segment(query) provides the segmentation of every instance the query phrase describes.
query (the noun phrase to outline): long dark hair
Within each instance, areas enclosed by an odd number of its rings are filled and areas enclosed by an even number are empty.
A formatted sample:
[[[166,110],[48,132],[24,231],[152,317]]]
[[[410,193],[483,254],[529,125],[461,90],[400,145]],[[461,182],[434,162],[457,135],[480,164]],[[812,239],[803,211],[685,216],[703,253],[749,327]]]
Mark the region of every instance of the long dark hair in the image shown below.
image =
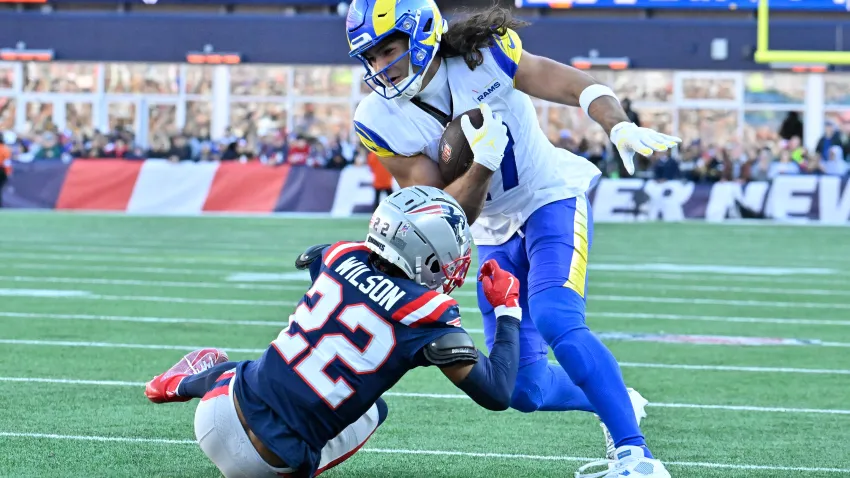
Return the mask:
[[[471,12],[464,18],[451,23],[448,30],[442,37],[438,55],[445,58],[462,57],[472,71],[483,62],[483,56],[480,50],[490,47],[493,43],[493,35],[502,36],[506,34],[508,29],[517,30],[529,25],[529,23],[515,18],[510,9],[494,5],[484,10]]]

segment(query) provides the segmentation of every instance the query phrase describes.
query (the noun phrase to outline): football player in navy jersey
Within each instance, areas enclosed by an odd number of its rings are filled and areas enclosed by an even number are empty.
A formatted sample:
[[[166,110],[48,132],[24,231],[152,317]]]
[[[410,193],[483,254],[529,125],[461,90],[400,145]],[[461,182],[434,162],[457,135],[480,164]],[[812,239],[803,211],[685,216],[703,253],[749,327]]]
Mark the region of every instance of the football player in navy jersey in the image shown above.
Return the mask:
[[[345,460],[360,448],[386,418],[388,410],[382,397],[407,371],[420,366],[435,366],[480,406],[490,410],[508,409],[519,363],[518,337],[522,313],[519,303],[519,281],[492,261],[484,265],[478,278],[486,297],[498,314],[497,329],[489,357],[480,352],[462,326],[458,303],[447,294],[463,283],[470,264],[471,237],[466,216],[456,200],[440,189],[420,186],[402,189],[383,200],[373,215],[365,242],[345,242],[311,247],[296,259],[297,268],[309,270],[312,284],[297,306],[287,326],[259,359],[231,363],[223,350],[208,348],[189,353],[167,371],[149,381],[144,394],[154,403],[200,400],[195,416],[195,431],[200,447],[225,477],[313,477]]]

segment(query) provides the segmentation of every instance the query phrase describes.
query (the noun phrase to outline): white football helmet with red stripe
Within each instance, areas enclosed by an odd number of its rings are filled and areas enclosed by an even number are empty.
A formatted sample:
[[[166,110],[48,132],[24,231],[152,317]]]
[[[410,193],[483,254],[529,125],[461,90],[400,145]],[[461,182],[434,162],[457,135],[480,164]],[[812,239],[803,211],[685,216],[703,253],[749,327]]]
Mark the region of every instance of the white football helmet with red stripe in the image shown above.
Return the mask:
[[[470,265],[472,240],[467,219],[463,210],[454,198],[440,189],[426,186],[414,186],[399,190],[383,200],[373,214],[366,242],[367,247],[385,260],[401,269],[409,278],[432,290],[436,290],[441,286],[444,294],[463,284]]]

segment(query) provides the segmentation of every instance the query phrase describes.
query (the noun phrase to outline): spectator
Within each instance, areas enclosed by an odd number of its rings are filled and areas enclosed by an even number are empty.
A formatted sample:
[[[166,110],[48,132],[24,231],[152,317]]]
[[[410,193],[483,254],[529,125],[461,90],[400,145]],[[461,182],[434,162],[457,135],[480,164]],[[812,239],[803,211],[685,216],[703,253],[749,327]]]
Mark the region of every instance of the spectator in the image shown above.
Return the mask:
[[[230,161],[235,160],[239,158],[239,153],[237,150],[237,142],[233,142],[228,144],[227,144],[225,148],[220,157],[221,161]]]
[[[779,130],[779,137],[785,140],[789,140],[795,136],[802,138],[803,136],[803,124],[801,121],[797,112],[792,111],[788,113]]]
[[[155,134],[151,142],[150,148],[148,149],[147,156],[151,158],[167,158],[171,149],[168,138],[163,134]]]
[[[236,143],[237,147],[237,152],[238,158],[240,162],[245,163],[249,161],[254,159],[253,149],[250,145],[247,140],[241,139]]]
[[[34,159],[39,160],[62,159],[63,151],[62,147],[58,142],[56,134],[52,132],[44,132],[41,138],[41,147],[35,155]]]
[[[346,167],[348,164],[341,154],[334,154],[331,159],[327,162],[326,168],[331,169],[336,169],[340,170]]]
[[[0,144],[0,209],[2,206],[2,195],[3,187],[7,179],[11,172],[11,163],[12,151],[5,143],[7,140],[7,135],[4,134],[4,142]]]
[[[593,144],[589,145],[586,154],[587,159],[592,163],[598,167],[603,173],[607,172],[606,156],[606,152],[601,144],[594,142]]]
[[[791,159],[799,165],[802,165],[808,158],[808,154],[802,145],[800,136],[794,136],[788,141],[787,147],[791,154]]]
[[[213,151],[211,141],[204,141],[200,143],[199,149],[199,153],[197,157],[197,162],[209,162],[218,161],[219,157],[217,153]]]
[[[843,149],[843,159],[846,161],[850,161],[850,122],[845,122],[841,124],[840,133],[840,143]]]
[[[185,137],[181,135],[178,135],[172,138],[172,146],[168,153],[168,160],[172,162],[178,162],[184,160],[192,160],[192,154],[191,149]]]
[[[310,147],[308,141],[304,136],[300,134],[296,136],[295,140],[290,143],[287,158],[288,164],[295,166],[306,165],[310,156]]]
[[[759,181],[767,181],[770,177],[769,175],[772,162],[773,162],[773,154],[770,149],[765,147],[760,150],[757,157],[750,160],[749,163],[749,170],[742,175],[744,180]]]
[[[119,137],[114,142],[107,150],[105,157],[112,158],[125,158],[130,151],[128,146],[125,140]]]
[[[715,182],[720,180],[723,166],[715,146],[710,144],[709,148],[701,152],[699,158],[696,162],[696,166],[693,173],[695,180],[706,182]]]
[[[655,163],[653,170],[655,180],[660,182],[671,181],[680,178],[680,171],[678,161],[672,157],[672,150],[669,150],[663,154]]]
[[[842,146],[842,141],[840,132],[837,129],[835,124],[831,121],[826,121],[824,127],[824,134],[819,140],[815,149],[816,155],[825,160],[830,157],[830,149],[835,145]]]
[[[843,176],[847,173],[848,165],[844,158],[844,151],[841,145],[834,145],[830,148],[828,160],[822,162],[824,174],[840,176]]]
[[[626,98],[621,102],[621,106],[622,106],[629,120],[634,123],[639,127],[641,126],[639,116],[636,112],[632,110],[631,105],[631,99]]]
[[[778,161],[771,164],[768,173],[768,179],[772,180],[780,175],[787,174],[800,174],[800,167],[798,163],[792,160],[791,152],[787,149],[783,149],[780,153]]]
[[[803,168],[800,169],[803,174],[817,175],[821,175],[827,173],[822,162],[819,155],[815,154],[805,163]],[[840,150],[840,146],[836,147]]]
[[[375,190],[375,198],[373,206],[373,210],[377,208],[382,199],[382,195],[387,195],[392,194],[392,182],[393,178],[389,171],[384,167],[375,153],[371,152],[367,155],[367,162],[373,174],[373,186]]]

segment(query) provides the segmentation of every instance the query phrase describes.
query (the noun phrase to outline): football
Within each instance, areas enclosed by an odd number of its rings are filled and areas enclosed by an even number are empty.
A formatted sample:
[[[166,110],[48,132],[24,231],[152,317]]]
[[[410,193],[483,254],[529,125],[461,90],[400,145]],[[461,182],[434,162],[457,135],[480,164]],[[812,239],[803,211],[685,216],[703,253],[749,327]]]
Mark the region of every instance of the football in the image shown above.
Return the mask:
[[[479,108],[474,108],[457,117],[447,126],[439,142],[439,170],[445,184],[449,184],[462,175],[469,169],[473,162],[473,153],[461,127],[461,119],[464,115],[468,115],[472,125],[476,128],[480,128],[483,123],[483,116]]]

